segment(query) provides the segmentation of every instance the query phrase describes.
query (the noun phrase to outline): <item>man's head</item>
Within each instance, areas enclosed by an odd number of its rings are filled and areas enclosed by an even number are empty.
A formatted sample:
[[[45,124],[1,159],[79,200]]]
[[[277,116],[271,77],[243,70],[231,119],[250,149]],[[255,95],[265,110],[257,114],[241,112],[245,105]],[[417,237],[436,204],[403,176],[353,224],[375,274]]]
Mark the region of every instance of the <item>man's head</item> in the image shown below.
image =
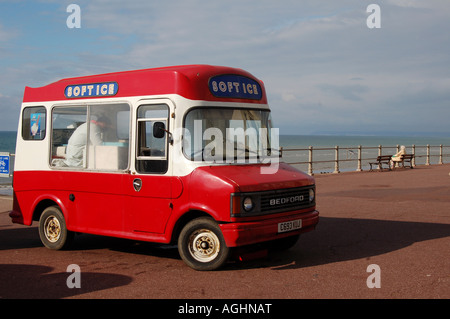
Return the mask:
[[[102,115],[97,118],[94,123],[104,129],[104,128],[109,127],[111,126],[111,122],[109,118],[103,115]]]

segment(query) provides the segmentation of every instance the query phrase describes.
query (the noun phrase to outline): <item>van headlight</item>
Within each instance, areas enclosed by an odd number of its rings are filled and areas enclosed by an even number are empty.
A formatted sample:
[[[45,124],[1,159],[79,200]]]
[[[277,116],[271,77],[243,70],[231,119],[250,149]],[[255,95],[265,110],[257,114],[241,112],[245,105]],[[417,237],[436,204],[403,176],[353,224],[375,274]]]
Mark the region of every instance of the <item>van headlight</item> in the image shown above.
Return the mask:
[[[314,202],[315,197],[315,193],[314,189],[310,188],[312,189],[309,189],[309,201],[310,203]]]
[[[251,197],[245,197],[242,203],[244,210],[247,212],[251,211],[253,208],[254,207],[253,202]]]

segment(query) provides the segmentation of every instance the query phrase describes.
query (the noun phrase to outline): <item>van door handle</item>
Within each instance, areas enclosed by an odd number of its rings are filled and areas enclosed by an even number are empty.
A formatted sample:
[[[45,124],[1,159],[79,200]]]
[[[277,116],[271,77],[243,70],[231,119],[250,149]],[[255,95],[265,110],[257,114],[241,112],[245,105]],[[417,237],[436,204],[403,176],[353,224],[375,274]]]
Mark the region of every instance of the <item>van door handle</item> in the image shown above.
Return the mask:
[[[142,180],[138,178],[137,178],[133,180],[133,187],[136,192],[139,192],[141,190],[142,186]]]

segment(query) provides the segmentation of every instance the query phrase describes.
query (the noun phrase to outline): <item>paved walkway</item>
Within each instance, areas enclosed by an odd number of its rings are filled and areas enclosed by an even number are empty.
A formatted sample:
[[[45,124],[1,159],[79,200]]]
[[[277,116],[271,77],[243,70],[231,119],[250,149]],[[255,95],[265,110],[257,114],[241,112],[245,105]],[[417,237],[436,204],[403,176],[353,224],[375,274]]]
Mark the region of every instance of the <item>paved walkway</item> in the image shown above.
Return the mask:
[[[356,172],[322,175],[316,175],[318,207],[321,219],[316,230],[303,235],[297,245],[287,252],[273,254],[264,259],[229,265],[220,271],[199,273],[185,266],[174,249],[159,249],[147,244],[87,235],[77,236],[75,249],[55,253],[41,246],[35,227],[11,224],[7,212],[13,203],[10,197],[0,197],[0,297],[9,298],[194,298],[203,299],[226,298],[236,299],[257,298],[350,298],[402,298],[450,299],[450,164],[444,164],[381,172]],[[82,289],[68,289],[66,285],[68,264],[78,264],[82,272]],[[367,271],[371,264],[379,265],[381,288],[368,288],[367,280],[371,273]]]

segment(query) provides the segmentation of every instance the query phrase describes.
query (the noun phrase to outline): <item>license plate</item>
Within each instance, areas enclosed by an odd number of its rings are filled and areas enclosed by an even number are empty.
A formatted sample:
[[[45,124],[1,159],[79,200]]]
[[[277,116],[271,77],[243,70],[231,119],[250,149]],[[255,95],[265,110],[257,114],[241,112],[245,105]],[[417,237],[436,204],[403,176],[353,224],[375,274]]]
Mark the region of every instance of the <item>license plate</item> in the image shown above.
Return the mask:
[[[279,223],[278,224],[278,233],[288,232],[291,231],[299,229],[302,227],[302,220],[300,219],[296,220],[295,220]]]

